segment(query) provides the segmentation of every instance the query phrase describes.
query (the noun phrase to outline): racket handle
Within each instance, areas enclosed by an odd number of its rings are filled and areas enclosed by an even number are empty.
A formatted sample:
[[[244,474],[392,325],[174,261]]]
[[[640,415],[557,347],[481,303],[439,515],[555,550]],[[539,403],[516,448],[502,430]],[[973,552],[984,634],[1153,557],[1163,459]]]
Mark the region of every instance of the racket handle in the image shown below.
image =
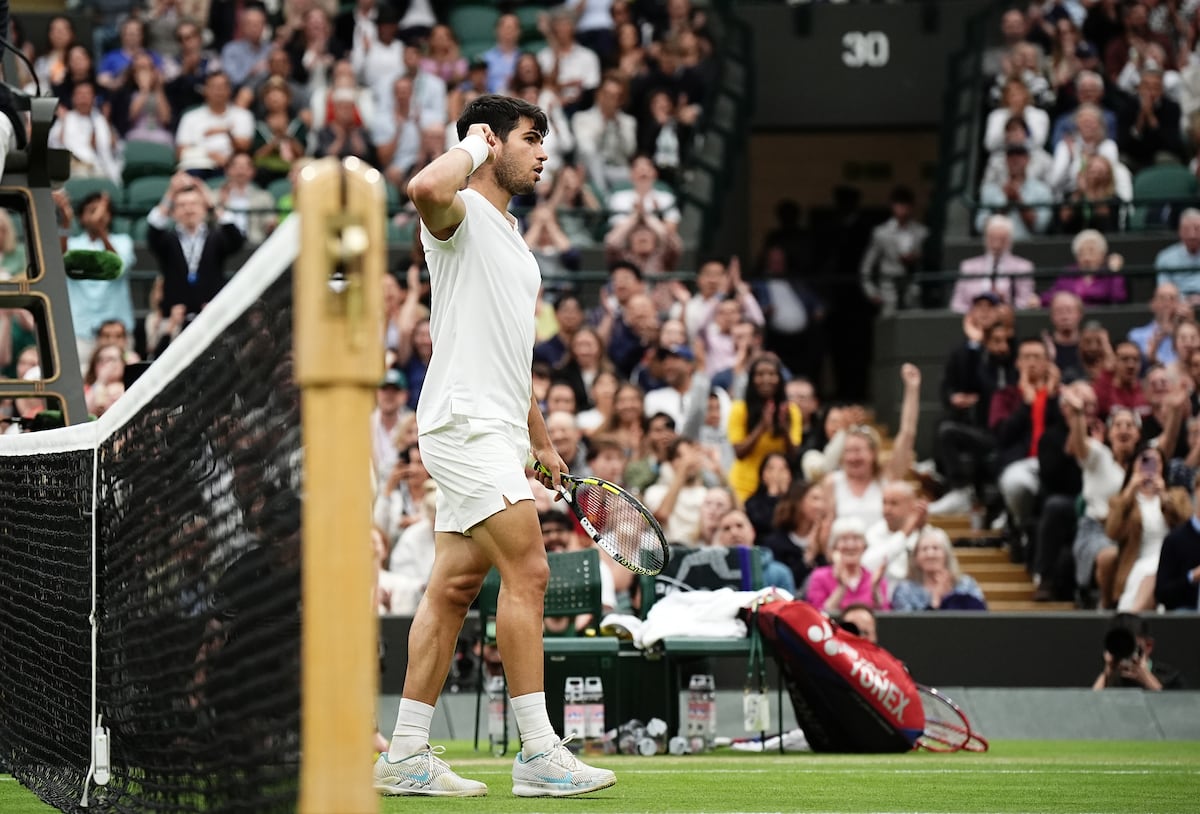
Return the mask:
[[[552,477],[550,471],[535,458],[531,455],[531,462],[530,466],[540,474],[547,477]],[[558,491],[562,498],[569,503],[573,502],[573,496],[571,492],[565,484],[560,483],[558,487]]]

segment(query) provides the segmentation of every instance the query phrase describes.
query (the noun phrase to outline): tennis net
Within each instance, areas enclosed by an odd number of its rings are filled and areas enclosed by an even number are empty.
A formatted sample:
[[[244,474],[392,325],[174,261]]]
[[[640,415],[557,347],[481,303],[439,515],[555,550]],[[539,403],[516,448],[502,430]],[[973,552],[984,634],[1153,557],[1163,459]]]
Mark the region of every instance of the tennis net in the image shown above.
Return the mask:
[[[64,811],[259,812],[294,810],[297,798],[300,714],[300,497],[302,463],[299,395],[293,379],[292,266],[300,241],[298,216],[285,220],[212,303],[103,417],[91,424],[6,439],[0,446],[0,750],[14,775],[50,804]],[[93,727],[98,723],[109,730],[111,774],[105,785],[93,762]]]

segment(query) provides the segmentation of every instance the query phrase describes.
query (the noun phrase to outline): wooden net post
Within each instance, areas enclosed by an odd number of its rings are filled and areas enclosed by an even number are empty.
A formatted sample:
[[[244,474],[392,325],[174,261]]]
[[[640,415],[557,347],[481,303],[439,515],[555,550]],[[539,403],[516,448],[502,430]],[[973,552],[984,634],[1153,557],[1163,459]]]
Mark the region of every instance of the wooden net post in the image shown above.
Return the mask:
[[[379,172],[356,158],[319,160],[302,169],[296,187],[297,210],[302,221],[301,240],[294,277],[296,377],[301,390],[304,452],[303,515],[302,756],[299,811],[303,814],[357,814],[378,811],[378,798],[372,787],[372,735],[376,724],[378,623],[373,597],[376,577],[370,534],[372,501],[370,416],[384,371],[382,281],[386,260],[384,180]]]

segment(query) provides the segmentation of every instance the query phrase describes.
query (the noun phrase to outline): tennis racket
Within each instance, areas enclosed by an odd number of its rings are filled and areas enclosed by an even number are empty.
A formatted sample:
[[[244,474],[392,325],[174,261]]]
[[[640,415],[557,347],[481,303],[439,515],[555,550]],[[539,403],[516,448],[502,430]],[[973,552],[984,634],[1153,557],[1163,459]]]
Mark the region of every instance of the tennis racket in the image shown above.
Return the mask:
[[[636,574],[653,576],[661,573],[669,561],[670,551],[662,528],[651,512],[636,498],[620,486],[599,478],[562,474],[560,492],[586,533],[619,564]],[[541,475],[550,476],[550,472],[539,462],[534,461],[533,466]]]
[[[918,685],[926,720],[924,733],[917,739],[917,745],[927,750],[937,752],[949,752],[964,751],[985,752],[990,745],[984,737],[974,732],[966,715],[953,701],[934,688]]]

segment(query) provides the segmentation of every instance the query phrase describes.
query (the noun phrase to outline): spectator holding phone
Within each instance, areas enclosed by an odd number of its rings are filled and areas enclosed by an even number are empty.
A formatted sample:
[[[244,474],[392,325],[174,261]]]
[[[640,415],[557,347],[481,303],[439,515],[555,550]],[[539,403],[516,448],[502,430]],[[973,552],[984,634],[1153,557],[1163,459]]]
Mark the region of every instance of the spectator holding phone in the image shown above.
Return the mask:
[[[1115,605],[1119,611],[1139,612],[1153,610],[1155,606],[1154,589],[1162,545],[1168,531],[1186,520],[1189,513],[1189,503],[1186,490],[1178,487],[1168,489],[1165,484],[1165,460],[1159,448],[1147,447],[1127,467],[1126,482],[1122,491],[1112,498],[1105,532],[1117,545],[1116,565],[1109,595],[1100,599],[1107,606]]]

